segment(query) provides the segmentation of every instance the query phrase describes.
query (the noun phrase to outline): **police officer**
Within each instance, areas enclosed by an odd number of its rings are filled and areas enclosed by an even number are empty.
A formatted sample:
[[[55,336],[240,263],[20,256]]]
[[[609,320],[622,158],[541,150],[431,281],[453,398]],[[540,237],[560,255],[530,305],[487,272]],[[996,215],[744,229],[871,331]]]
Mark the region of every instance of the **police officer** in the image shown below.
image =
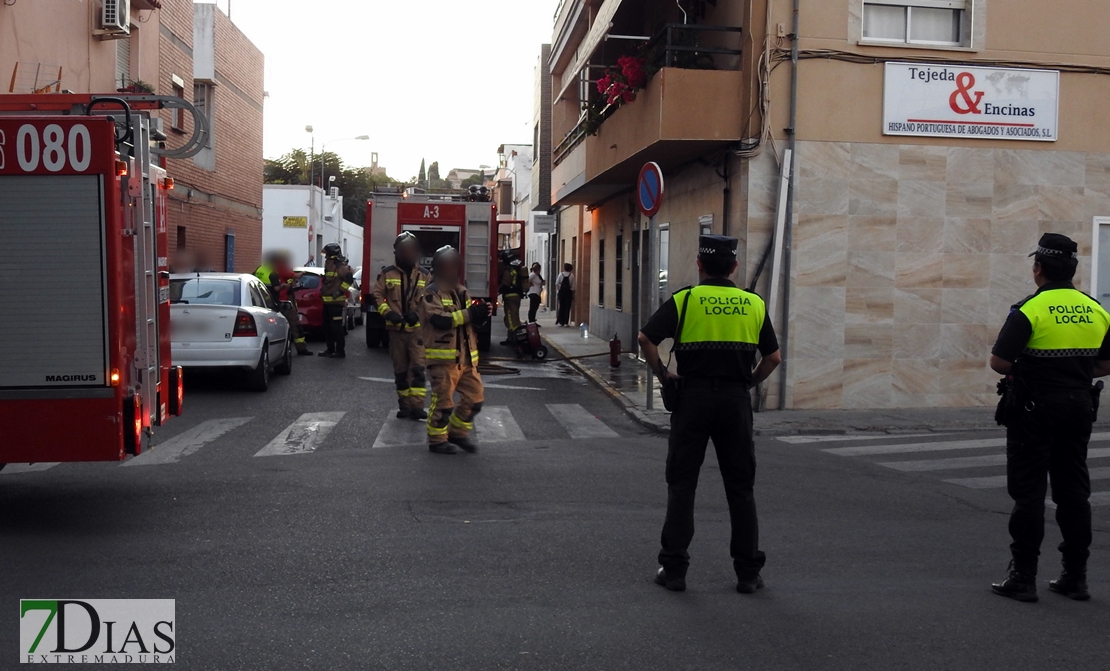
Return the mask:
[[[345,336],[344,313],[348,291],[353,282],[353,272],[343,255],[341,246],[337,243],[330,243],[322,249],[325,256],[325,272],[321,288],[321,294],[324,305],[324,325],[327,349],[320,356],[335,358],[345,358]]]
[[[297,275],[293,270],[289,255],[285,252],[275,251],[264,256],[263,262],[253,274],[268,287],[272,298],[289,324],[289,336],[293,341],[299,356],[307,356],[312,354],[307,346],[304,334],[300,325],[299,314],[296,308],[294,286]]]
[[[413,233],[405,231],[395,239],[395,264],[384,269],[377,279],[373,292],[378,311],[386,321],[386,328],[391,334],[389,345],[394,368],[399,407],[397,418],[404,419],[425,420],[424,401],[426,393],[425,355],[419,314],[429,275],[419,264],[422,253],[419,242]]]
[[[475,416],[481,411],[484,400],[484,387],[477,368],[479,359],[478,342],[474,327],[483,325],[492,313],[492,305],[481,301],[473,302],[461,282],[461,257],[454,248],[445,245],[434,254],[432,282],[426,288],[421,319],[425,326],[426,362],[432,390],[427,429],[430,452],[442,454],[455,454],[458,448],[476,454],[478,446],[471,436]],[[455,402],[456,392],[460,398]]]
[[[781,362],[777,339],[761,297],[738,288],[728,279],[737,268],[735,237],[700,236],[697,262],[701,284],[679,291],[650,318],[639,334],[639,342],[648,363],[665,384],[678,385],[678,407],[673,407],[666,470],[668,489],[667,513],[661,536],[660,565],[654,582],[673,591],[684,591],[689,559],[688,548],[693,537],[695,492],[708,441],[712,439],[722,475],[731,518],[731,555],[738,580],[737,591],[748,594],[763,586],[760,572],[766,560],[758,545],[758,525],[753,491],[755,472],[752,406],[749,389],[766,379]],[[670,372],[660,359],[658,344],[673,337],[678,374]],[[756,366],[756,352],[763,356]]]
[[[1009,523],[1012,559],[1006,579],[991,586],[995,593],[1024,602],[1037,601],[1036,578],[1044,527],[1046,480],[1051,478],[1052,496],[1063,541],[1059,547],[1063,561],[1063,573],[1048,585],[1051,590],[1076,600],[1090,599],[1085,576],[1092,538],[1089,475],[1086,459],[1098,392],[1092,389],[1092,378],[1110,374],[1110,316],[1095,300],[1075,289],[1072,281],[1078,265],[1077,244],[1066,236],[1046,233],[1039,242],[1032,271],[1038,291],[1013,307],[992,351],[990,366],[1009,379],[1001,420],[1007,425],[1007,487],[1014,504]]]

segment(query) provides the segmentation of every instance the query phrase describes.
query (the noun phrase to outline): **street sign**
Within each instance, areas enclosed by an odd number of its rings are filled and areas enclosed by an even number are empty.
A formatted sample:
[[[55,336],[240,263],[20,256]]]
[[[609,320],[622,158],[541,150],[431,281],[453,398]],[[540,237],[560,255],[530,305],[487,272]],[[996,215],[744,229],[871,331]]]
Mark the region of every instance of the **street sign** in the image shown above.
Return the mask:
[[[533,232],[537,234],[551,234],[555,233],[556,223],[556,217],[553,215],[534,215],[533,220]]]
[[[649,162],[644,165],[639,176],[637,192],[637,200],[642,213],[648,217],[654,217],[660,209],[663,201],[664,181],[661,169],[657,163]]]

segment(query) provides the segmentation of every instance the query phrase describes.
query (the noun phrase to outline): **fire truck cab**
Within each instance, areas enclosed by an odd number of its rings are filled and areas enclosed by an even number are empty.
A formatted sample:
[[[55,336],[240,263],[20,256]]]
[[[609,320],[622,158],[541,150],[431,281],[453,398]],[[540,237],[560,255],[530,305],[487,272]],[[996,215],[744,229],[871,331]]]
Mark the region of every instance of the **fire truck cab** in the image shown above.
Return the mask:
[[[378,193],[368,202],[364,238],[364,268],[361,286],[362,304],[366,314],[366,338],[368,347],[374,348],[388,345],[388,336],[384,319],[376,312],[371,293],[375,282],[383,269],[394,263],[393,244],[397,236],[406,231],[413,233],[420,241],[423,253],[422,265],[430,270],[432,257],[435,251],[446,245],[454,246],[464,258],[464,282],[472,299],[489,301],[497,307],[498,288],[502,269],[499,259],[504,257],[504,252],[511,252],[524,259],[523,221],[499,221],[494,203],[459,194],[411,194],[400,191],[396,193]],[[492,325],[487,323],[477,331],[480,351],[489,351]]]
[[[168,106],[192,110],[197,129],[191,143],[206,134],[206,120],[191,104],[176,98],[47,94],[0,96],[0,283],[0,312],[6,319],[0,334],[0,425],[5,426],[5,440],[0,441],[0,464],[81,461],[117,461],[142,452],[146,435],[183,409],[182,371],[171,366],[169,327],[169,276],[166,216],[167,194],[174,182],[159,165],[158,154],[180,156],[194,148],[167,149],[152,138],[152,110]]]

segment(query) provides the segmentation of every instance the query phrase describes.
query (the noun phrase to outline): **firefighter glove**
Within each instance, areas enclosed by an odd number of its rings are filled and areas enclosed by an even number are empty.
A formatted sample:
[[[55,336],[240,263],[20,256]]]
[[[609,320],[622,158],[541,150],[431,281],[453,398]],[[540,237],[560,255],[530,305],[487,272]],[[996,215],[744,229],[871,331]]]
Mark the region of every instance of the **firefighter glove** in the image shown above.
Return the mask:
[[[385,316],[385,320],[393,324],[400,324],[405,320],[400,314],[395,311],[391,311],[387,312]]]
[[[416,326],[419,322],[419,317],[417,313],[412,310],[404,315],[404,319],[405,323],[409,326]]]
[[[471,323],[477,325],[484,324],[488,317],[489,308],[485,302],[480,302],[470,306],[468,309]]]

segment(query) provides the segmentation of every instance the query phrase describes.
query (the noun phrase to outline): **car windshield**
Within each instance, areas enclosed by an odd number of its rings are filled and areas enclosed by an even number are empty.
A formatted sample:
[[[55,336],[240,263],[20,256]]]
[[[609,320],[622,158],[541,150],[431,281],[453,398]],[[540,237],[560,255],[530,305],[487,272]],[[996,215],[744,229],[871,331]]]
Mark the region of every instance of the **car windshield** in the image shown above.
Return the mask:
[[[310,290],[320,288],[321,280],[320,276],[310,273],[304,273],[297,282],[297,286],[302,289],[306,289]]]
[[[177,304],[238,306],[240,302],[240,281],[231,279],[188,278],[172,280],[170,286],[171,303]]]

